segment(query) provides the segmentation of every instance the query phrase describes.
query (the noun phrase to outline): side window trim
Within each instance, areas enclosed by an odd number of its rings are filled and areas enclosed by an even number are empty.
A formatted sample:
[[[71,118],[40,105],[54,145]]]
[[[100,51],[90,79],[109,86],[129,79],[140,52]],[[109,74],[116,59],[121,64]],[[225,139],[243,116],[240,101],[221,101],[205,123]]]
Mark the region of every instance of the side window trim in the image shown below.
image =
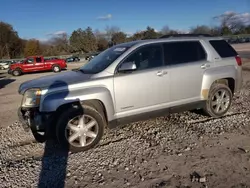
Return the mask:
[[[188,40],[186,41],[171,41],[163,42],[162,44],[164,58],[164,66],[170,67],[175,66],[186,64],[191,64],[198,63],[202,61],[207,61],[208,55],[208,54],[205,47],[203,45],[201,41],[199,40]],[[175,43],[184,43],[187,42],[195,42],[199,43],[202,48],[203,51],[205,56],[204,58],[194,61],[190,61],[182,63],[176,64],[169,64],[165,62],[165,56],[166,54],[164,53],[165,51],[164,52],[165,48],[164,50],[164,44]]]
[[[165,66],[164,59],[164,50],[162,42],[158,43],[155,43],[145,44],[141,46],[138,47],[125,56],[118,64],[115,69],[114,75],[119,74],[118,70],[119,68],[126,60],[127,59],[136,53],[141,49],[145,47],[151,46],[151,45],[155,46],[155,45],[160,47],[161,49],[162,60],[161,64],[160,68],[161,67]],[[155,68],[148,68],[150,69],[147,69],[135,71],[133,72],[138,72],[150,70]],[[158,67],[154,67],[156,68]]]

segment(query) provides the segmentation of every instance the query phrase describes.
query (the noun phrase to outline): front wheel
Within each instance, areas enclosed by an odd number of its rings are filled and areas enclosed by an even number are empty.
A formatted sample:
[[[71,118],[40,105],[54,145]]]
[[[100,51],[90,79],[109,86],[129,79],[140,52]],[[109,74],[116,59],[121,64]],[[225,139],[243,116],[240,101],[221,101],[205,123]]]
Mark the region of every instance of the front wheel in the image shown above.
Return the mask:
[[[214,84],[211,88],[211,89],[209,93],[208,99],[206,102],[205,108],[203,109],[205,113],[206,114],[212,117],[217,118],[221,117],[226,114],[230,107],[232,102],[232,93],[230,89],[227,85],[221,84]]]
[[[55,67],[54,65],[52,69],[54,73],[55,72],[56,73],[61,71],[61,69],[58,65],[55,65]]]
[[[21,71],[18,69],[14,70],[13,69],[12,75],[15,76],[20,76],[21,75]]]
[[[34,130],[31,130],[34,137],[36,141],[40,143],[44,143],[46,141],[46,137],[45,133],[42,133],[42,134]]]
[[[80,152],[88,150],[96,146],[100,141],[103,135],[105,125],[106,121],[102,114],[94,108],[90,106],[82,105],[76,105],[78,106],[73,106],[62,113],[57,124],[56,129],[56,136],[60,144],[63,148],[68,150],[72,152]]]

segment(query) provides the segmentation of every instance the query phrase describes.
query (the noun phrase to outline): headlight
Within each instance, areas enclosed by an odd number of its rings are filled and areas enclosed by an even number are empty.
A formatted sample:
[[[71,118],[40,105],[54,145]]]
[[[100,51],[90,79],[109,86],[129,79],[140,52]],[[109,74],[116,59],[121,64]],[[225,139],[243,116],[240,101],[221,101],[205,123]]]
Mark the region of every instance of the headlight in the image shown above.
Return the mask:
[[[41,90],[39,89],[31,89],[27,90],[24,94],[22,102],[22,107],[38,107],[40,103],[41,94]]]

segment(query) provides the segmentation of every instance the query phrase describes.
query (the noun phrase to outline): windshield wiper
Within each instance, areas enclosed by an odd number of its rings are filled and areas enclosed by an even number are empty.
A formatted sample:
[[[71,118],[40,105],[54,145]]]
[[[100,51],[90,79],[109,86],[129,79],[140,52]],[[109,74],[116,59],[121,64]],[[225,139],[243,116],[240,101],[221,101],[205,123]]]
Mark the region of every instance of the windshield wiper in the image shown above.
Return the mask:
[[[75,68],[70,70],[74,71],[75,71],[75,72],[80,70],[80,68]]]
[[[89,74],[93,74],[93,72],[86,70],[78,68],[80,69],[77,71],[81,71],[82,73]]]

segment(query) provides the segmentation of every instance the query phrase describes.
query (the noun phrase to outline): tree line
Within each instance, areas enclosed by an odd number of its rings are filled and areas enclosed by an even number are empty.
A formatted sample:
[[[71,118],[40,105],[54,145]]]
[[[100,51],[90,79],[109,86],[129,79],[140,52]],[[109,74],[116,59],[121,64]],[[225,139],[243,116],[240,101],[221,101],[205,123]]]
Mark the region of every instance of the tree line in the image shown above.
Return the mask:
[[[90,26],[84,29],[80,28],[73,31],[70,35],[63,33],[53,36],[47,42],[42,42],[36,39],[32,39],[28,40],[20,38],[17,31],[14,30],[12,25],[5,22],[0,22],[0,59],[5,58],[22,58],[27,56],[36,55],[52,56],[65,55],[72,53],[82,54],[105,50],[112,45],[130,41],[149,39],[154,39],[166,34],[178,34],[183,32],[169,28],[168,26],[164,26],[161,31],[157,31],[153,28],[149,26],[144,31],[139,31],[131,35],[129,35],[122,31],[117,26],[106,27],[104,32],[100,32],[99,30],[93,30]],[[209,34],[217,36],[245,34],[250,34],[250,25],[245,23],[244,20],[234,19],[236,18],[235,13],[231,13],[214,17],[221,22],[218,26],[211,27],[206,25],[199,25],[190,29],[189,33],[198,34]]]

